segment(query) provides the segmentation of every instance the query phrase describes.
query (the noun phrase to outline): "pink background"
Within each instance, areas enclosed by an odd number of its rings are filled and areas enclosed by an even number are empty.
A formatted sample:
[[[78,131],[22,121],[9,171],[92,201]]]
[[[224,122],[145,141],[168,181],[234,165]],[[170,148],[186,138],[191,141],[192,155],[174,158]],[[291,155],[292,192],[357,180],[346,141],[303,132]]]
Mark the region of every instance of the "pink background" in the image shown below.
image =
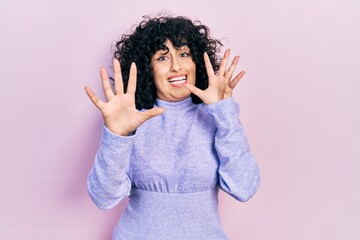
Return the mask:
[[[110,239],[112,229],[124,207],[124,203],[109,211],[101,211],[92,203],[85,188],[86,178],[98,145],[101,122],[100,114],[87,98],[82,86],[90,85],[98,94],[102,95],[98,67],[110,65],[112,43],[145,15],[164,9],[199,20],[211,28],[213,36],[224,39],[224,49],[231,48],[233,53],[242,55],[238,71],[244,69],[247,73],[235,92],[235,96],[242,106],[241,118],[262,173],[261,187],[255,197],[246,203],[240,203],[221,192],[220,199],[220,211],[226,233],[232,239],[250,240],[273,239],[360,239],[359,223],[360,143],[360,83],[360,3],[356,0],[264,0],[258,1],[248,0],[211,2],[189,0],[175,1],[120,1],[110,0],[94,1],[84,0],[26,1],[0,0],[0,77],[0,106],[2,111],[0,129],[0,239]]]

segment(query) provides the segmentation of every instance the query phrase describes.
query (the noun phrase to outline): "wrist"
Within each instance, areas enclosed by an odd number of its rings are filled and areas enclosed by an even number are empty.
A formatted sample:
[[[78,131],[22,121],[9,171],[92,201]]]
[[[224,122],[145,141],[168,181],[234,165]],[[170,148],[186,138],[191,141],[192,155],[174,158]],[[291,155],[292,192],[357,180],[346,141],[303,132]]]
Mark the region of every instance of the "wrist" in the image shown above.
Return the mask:
[[[125,136],[129,136],[130,132],[127,131],[123,129],[119,128],[116,127],[111,125],[112,124],[107,124],[105,121],[105,127],[111,132],[117,135],[127,137]]]

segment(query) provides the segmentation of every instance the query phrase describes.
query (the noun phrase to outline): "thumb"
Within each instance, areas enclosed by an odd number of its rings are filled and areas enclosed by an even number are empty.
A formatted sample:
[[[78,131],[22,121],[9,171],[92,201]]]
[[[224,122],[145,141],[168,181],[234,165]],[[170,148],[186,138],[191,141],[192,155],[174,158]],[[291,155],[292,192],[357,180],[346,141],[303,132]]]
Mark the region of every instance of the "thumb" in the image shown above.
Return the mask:
[[[165,112],[165,109],[163,108],[155,107],[157,108],[153,108],[145,111],[141,113],[142,115],[143,120],[144,122],[149,119],[156,116],[161,114]]]
[[[202,90],[198,88],[193,85],[189,84],[185,84],[185,86],[189,91],[197,96],[202,100],[203,100],[204,95],[203,90]]]

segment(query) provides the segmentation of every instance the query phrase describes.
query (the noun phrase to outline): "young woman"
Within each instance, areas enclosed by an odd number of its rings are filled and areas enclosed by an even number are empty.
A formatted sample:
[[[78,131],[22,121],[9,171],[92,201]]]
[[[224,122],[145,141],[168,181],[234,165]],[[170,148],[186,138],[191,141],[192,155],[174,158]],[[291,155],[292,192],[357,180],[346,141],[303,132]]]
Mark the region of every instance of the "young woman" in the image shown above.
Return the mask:
[[[129,195],[128,205],[113,232],[113,239],[217,239],[227,239],[222,229],[218,211],[218,192],[219,188],[240,201],[246,201],[253,196],[259,185],[260,175],[255,159],[251,152],[239,119],[239,107],[232,97],[232,91],[244,74],[243,70],[233,78],[234,71],[239,59],[237,55],[228,67],[230,50],[226,50],[222,60],[217,55],[221,45],[220,41],[211,38],[207,27],[184,17],[165,17],[153,18],[145,17],[132,34],[123,36],[117,44],[113,62],[114,74],[112,85],[104,68],[100,70],[106,101],[100,100],[89,87],[85,87],[86,92],[91,100],[102,113],[104,120],[103,132],[94,164],[88,176],[88,191],[92,199],[99,208],[108,209],[113,207]]]

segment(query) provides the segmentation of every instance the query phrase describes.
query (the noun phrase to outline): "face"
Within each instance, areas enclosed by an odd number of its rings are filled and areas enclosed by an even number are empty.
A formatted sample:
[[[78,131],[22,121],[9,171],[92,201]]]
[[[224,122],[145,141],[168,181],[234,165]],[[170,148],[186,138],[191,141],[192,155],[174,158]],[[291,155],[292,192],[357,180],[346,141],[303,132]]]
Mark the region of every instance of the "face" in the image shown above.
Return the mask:
[[[191,92],[185,87],[185,83],[195,85],[196,75],[196,66],[192,59],[190,49],[186,46],[177,49],[173,46],[172,42],[167,40],[165,44],[168,47],[169,51],[163,50],[158,50],[154,55],[151,60],[151,65],[153,69],[153,75],[155,83],[157,90],[157,97],[162,100],[169,101],[179,101],[184,99],[190,96]]]

